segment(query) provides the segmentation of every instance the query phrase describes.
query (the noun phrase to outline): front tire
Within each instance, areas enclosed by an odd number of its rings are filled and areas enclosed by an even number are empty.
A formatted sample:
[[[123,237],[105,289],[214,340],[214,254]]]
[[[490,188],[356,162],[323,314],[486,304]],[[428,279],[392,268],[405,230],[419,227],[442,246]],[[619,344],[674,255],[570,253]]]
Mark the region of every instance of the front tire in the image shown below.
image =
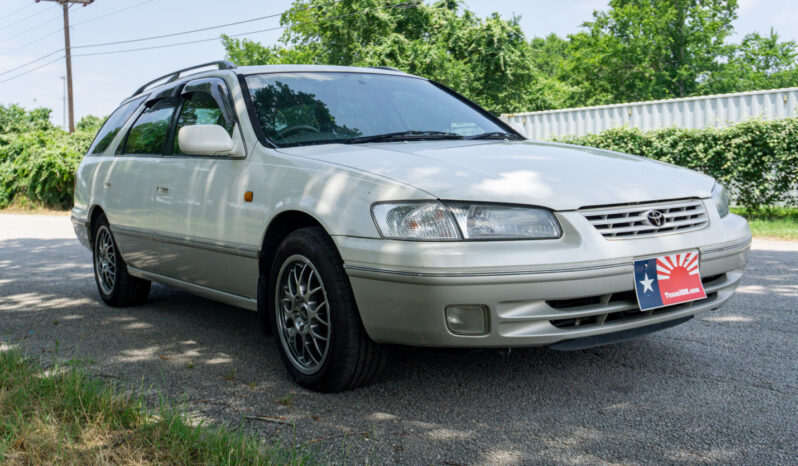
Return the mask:
[[[331,238],[320,227],[307,227],[291,233],[278,248],[270,275],[270,285],[272,300],[270,314],[278,350],[290,374],[302,386],[319,392],[337,392],[354,388],[371,382],[384,365],[384,350],[368,337],[363,327],[348,278],[343,268],[343,263]]]
[[[95,279],[100,296],[105,303],[114,307],[123,307],[141,304],[146,301],[151,287],[151,282],[128,275],[127,266],[120,253],[106,217],[100,216],[93,231],[93,239],[92,248]]]

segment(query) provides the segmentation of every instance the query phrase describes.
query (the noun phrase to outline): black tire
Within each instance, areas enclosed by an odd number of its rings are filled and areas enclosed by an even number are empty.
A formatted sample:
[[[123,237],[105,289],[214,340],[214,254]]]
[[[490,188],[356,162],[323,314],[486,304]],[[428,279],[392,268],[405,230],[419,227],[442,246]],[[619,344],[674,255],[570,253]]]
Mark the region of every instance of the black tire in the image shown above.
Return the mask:
[[[128,275],[127,266],[120,254],[108,222],[103,214],[96,221],[92,229],[92,242],[93,264],[95,279],[99,293],[103,301],[110,306],[117,307],[123,307],[142,304],[146,301],[152,282]],[[107,250],[108,245],[112,247],[112,251]],[[113,267],[113,273],[108,272]]]
[[[318,392],[339,392],[368,384],[378,375],[385,363],[385,350],[369,338],[362,324],[349,280],[343,268],[343,263],[331,238],[319,227],[307,227],[292,232],[282,243],[276,253],[269,279],[269,289],[273,292],[262,294],[270,297],[270,317],[277,347],[289,373],[302,386]],[[291,315],[300,311],[288,311],[293,306],[287,282],[290,272],[285,272],[291,267],[299,267],[307,259],[313,272],[319,277],[318,287],[310,286],[311,278],[307,278],[307,288],[321,289],[322,296],[311,303],[311,307],[323,298],[327,304],[327,315],[318,305],[312,315],[322,315],[315,328],[318,333],[325,333],[329,338],[326,344],[325,355],[314,351],[308,352],[319,356],[318,367],[310,368],[303,366],[291,349],[300,346],[304,349],[306,335],[297,335],[303,327],[313,327],[314,320],[305,316],[304,324],[298,315],[299,325],[292,317],[281,322],[281,316]],[[295,329],[293,338],[288,335],[291,328]],[[317,336],[312,330],[308,330],[311,337]],[[329,326],[321,323],[325,316]],[[301,283],[301,278],[293,282]],[[301,343],[296,336],[301,336]]]

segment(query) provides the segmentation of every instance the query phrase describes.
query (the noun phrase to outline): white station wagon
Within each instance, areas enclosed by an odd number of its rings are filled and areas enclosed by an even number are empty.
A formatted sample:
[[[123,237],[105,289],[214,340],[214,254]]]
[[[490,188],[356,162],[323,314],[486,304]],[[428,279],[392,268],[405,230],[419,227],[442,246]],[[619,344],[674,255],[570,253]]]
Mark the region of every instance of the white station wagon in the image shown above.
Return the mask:
[[[154,281],[261,314],[291,375],[303,386],[320,391],[340,391],[370,382],[384,363],[384,344],[436,347],[500,348],[545,345],[558,349],[579,349],[620,341],[685,322],[698,312],[717,309],[732,296],[745,268],[751,237],[746,220],[729,212],[727,192],[710,176],[631,155],[567,145],[528,141],[519,132],[445,86],[392,69],[319,66],[272,66],[238,67],[228,62],[214,62],[169,74],[138,89],[107,119],[77,171],[72,221],[79,240],[92,251],[99,294],[111,306],[143,304]]]

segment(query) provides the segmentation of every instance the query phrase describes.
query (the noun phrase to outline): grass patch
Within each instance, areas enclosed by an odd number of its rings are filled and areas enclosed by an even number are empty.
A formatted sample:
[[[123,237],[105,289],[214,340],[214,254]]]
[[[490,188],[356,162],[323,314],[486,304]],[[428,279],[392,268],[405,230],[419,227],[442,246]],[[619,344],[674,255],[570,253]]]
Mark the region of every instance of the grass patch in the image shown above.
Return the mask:
[[[252,465],[273,464],[303,464],[311,460],[309,454],[300,450],[267,445],[241,433],[224,428],[190,424],[184,415],[172,409],[161,409],[158,415],[149,414],[140,400],[86,375],[84,371],[72,364],[45,369],[25,358],[16,350],[0,351],[0,463],[25,464],[244,464]]]
[[[731,211],[746,218],[748,221],[753,235],[757,237],[778,239],[785,240],[798,240],[798,208],[792,207],[768,207],[757,209],[732,208]]]
[[[0,213],[17,214],[50,215],[67,215],[70,213],[70,209],[56,209],[47,207],[40,203],[34,202],[23,196],[17,196],[9,205],[2,209],[0,209]]]

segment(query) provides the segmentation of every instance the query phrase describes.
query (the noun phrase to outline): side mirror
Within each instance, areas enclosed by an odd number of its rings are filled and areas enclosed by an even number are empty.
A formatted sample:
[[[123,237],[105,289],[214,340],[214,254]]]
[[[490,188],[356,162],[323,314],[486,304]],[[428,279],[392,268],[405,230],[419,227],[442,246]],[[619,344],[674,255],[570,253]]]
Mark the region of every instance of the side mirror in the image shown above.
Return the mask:
[[[236,150],[238,146],[222,126],[210,124],[212,125],[195,125],[185,126],[180,129],[178,133],[178,144],[181,151],[186,154],[211,156],[216,155],[236,157],[243,157],[244,155],[240,150]]]

